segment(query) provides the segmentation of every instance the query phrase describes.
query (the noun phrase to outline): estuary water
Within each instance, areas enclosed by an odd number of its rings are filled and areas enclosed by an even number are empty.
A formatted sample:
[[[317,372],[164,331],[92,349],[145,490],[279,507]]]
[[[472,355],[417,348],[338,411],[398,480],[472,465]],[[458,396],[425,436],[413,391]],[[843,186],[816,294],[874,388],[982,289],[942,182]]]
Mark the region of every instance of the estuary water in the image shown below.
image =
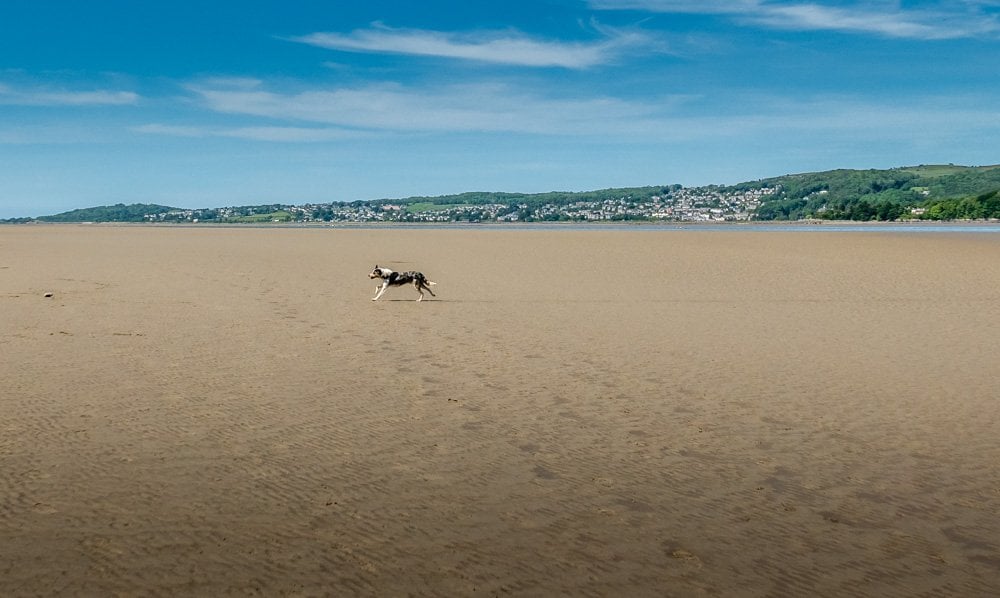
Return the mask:
[[[814,224],[810,223],[662,223],[441,223],[336,223],[324,225],[329,228],[370,229],[380,229],[398,227],[421,229],[488,230],[504,230],[519,231],[528,230],[561,231],[682,232],[687,231],[710,232],[770,232],[793,233],[805,232],[922,233],[1000,233],[1000,222],[980,223],[879,223],[875,224],[859,223]],[[290,225],[263,225],[267,226],[286,227]]]

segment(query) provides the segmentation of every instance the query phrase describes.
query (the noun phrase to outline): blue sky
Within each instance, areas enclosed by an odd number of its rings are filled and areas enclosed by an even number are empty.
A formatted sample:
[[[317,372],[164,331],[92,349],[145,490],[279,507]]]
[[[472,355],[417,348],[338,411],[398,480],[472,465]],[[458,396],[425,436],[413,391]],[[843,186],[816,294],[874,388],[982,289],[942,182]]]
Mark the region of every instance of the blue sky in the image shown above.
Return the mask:
[[[96,205],[143,202],[185,207],[341,201],[445,194],[476,190],[534,192],[664,184],[731,183],[789,173],[840,168],[884,168],[925,163],[1000,164],[1000,0],[891,1],[707,0],[550,0],[500,2],[257,0],[138,2],[133,0],[4,0],[0,5],[0,218],[41,215]]]

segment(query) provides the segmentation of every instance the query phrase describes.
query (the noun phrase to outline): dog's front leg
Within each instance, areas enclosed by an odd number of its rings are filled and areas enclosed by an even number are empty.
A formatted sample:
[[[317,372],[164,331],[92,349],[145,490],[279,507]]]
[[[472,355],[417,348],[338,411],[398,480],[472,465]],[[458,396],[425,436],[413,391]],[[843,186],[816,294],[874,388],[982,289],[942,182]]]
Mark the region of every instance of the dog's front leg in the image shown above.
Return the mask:
[[[376,288],[376,295],[372,298],[372,302],[378,300],[384,293],[388,287],[388,283],[383,283],[382,285]]]

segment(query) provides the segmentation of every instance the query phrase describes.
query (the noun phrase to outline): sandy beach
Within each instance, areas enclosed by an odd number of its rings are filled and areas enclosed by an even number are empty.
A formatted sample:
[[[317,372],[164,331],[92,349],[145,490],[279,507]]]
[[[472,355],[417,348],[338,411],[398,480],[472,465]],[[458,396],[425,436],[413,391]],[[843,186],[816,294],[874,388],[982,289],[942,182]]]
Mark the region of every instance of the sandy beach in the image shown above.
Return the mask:
[[[131,226],[0,226],[0,596],[771,596],[996,597],[1000,587],[1000,235],[965,233],[647,231],[136,227]],[[422,270],[438,296],[417,304],[413,288],[392,289],[377,303],[368,273],[376,263],[398,270]]]

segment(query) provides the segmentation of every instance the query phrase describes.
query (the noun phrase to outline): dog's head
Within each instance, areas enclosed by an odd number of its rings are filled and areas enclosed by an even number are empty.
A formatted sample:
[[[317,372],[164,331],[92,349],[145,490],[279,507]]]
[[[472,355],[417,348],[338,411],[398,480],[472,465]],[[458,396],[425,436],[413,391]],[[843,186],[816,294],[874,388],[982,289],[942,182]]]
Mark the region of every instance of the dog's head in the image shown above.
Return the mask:
[[[372,279],[380,278],[384,278],[386,270],[376,265],[372,272],[369,274],[369,278]]]

